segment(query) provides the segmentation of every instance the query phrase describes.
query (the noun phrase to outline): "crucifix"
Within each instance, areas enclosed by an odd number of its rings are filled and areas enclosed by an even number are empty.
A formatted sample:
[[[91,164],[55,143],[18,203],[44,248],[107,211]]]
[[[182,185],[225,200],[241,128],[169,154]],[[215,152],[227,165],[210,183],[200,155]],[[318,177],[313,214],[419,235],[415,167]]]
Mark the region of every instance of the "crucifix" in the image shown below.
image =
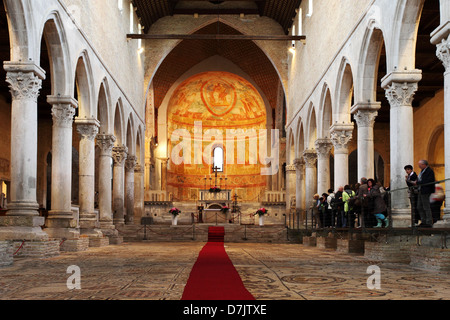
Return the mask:
[[[213,169],[213,173],[215,173],[215,187],[217,187],[217,183],[218,173],[220,169],[219,167],[215,166]]]

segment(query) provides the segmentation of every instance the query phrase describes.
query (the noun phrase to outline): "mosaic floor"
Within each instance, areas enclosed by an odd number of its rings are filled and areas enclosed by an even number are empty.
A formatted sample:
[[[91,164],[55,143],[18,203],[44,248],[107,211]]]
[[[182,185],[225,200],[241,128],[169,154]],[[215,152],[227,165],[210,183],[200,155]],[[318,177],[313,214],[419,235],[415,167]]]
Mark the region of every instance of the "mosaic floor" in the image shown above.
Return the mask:
[[[91,248],[88,252],[66,253],[54,258],[38,260],[16,260],[13,266],[0,269],[0,300],[7,300],[143,300],[180,300],[190,272],[204,243],[126,243],[119,246],[110,246],[103,248]],[[367,281],[370,276],[367,272],[368,267],[374,264],[362,257],[339,254],[331,250],[326,250],[294,244],[226,244],[226,249],[248,290],[259,300],[370,300],[375,299],[416,300],[450,299],[450,274],[415,269],[403,264],[377,263],[381,273],[381,289],[368,290]],[[68,290],[66,283],[71,274],[67,274],[67,268],[73,265],[79,266],[81,273],[81,290]]]

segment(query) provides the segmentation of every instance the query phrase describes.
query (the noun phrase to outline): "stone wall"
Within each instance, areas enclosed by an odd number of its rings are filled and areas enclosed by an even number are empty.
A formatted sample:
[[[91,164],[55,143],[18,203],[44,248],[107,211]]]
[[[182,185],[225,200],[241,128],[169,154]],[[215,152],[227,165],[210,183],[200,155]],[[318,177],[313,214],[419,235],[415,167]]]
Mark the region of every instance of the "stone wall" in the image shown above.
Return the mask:
[[[8,266],[13,264],[13,246],[11,242],[7,241],[0,241],[0,268]]]

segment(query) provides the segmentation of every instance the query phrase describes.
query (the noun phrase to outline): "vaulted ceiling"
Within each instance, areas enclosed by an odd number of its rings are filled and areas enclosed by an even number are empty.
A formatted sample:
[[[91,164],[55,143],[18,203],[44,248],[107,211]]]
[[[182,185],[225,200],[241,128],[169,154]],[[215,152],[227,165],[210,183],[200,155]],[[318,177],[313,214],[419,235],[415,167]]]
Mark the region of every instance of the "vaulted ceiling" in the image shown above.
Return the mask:
[[[282,27],[287,35],[293,23],[293,19],[296,15],[296,9],[298,9],[303,0],[237,0],[219,1],[197,0],[132,0],[134,5],[137,9],[137,15],[140,17],[146,34],[154,22],[165,16],[172,16],[176,14],[181,14],[192,15],[196,14],[207,15],[227,15],[232,14],[236,15],[243,14],[254,14],[271,18],[278,22]]]

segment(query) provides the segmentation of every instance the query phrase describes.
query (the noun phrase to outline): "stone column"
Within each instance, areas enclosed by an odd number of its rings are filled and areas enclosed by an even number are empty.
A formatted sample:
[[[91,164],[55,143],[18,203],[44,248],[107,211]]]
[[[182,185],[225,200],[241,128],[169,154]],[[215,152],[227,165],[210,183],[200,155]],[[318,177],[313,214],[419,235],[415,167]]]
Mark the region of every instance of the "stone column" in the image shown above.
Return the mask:
[[[42,81],[45,77],[45,71],[32,62],[27,63],[17,62],[4,62],[4,68],[7,73],[6,81],[9,85],[12,97],[11,116],[11,186],[10,201],[8,205],[9,210],[5,217],[0,217],[0,240],[48,240],[48,235],[40,228],[45,224],[45,219],[39,216],[36,187],[37,181],[37,147],[38,141],[37,118],[37,99],[42,85]]]
[[[308,212],[308,219],[310,219],[310,210],[311,204],[313,200],[314,195],[317,191],[317,153],[314,149],[309,149],[304,151],[303,156],[305,163],[305,198],[306,208]]]
[[[374,161],[374,128],[375,120],[378,115],[378,111],[381,107],[381,102],[368,103],[357,103],[352,109],[352,113],[354,114],[354,118],[357,123],[358,131],[358,182],[362,178],[374,178],[375,174]]]
[[[444,144],[445,152],[445,179],[450,179],[450,35],[450,22],[446,21],[443,25],[433,32],[431,42],[437,46],[437,56],[442,62],[445,68],[444,79],[444,126],[445,146]],[[450,227],[450,181],[446,181],[445,186],[445,201],[444,216],[442,221],[440,221],[433,226],[438,227]],[[445,2],[446,9],[450,8],[450,1],[441,1],[441,10]]]
[[[78,239],[80,234],[77,228],[77,223],[73,216],[71,200],[72,180],[72,153],[73,125],[77,102],[72,98],[68,96],[49,96],[47,100],[52,107],[53,124],[52,133],[52,170],[51,199],[51,210],[48,217],[46,231],[51,238],[64,238],[69,240]]]
[[[315,144],[315,147],[317,151],[318,173],[318,193],[321,194],[326,193],[331,188],[330,169],[330,158],[331,152],[333,145],[329,139],[318,139]]]
[[[100,225],[103,233],[106,233],[102,230],[114,230],[112,208],[112,159],[112,152],[116,138],[112,135],[98,135],[96,144],[99,148],[99,173],[98,171],[99,179],[99,201],[100,221]]]
[[[135,169],[137,164],[137,157],[129,154],[125,163],[125,195],[126,215],[125,220],[127,224],[132,224],[134,219],[134,204],[135,200],[134,187],[135,181],[134,177],[135,173]]]
[[[169,158],[161,158],[158,160],[161,160],[161,190],[166,191],[167,191],[167,170]]]
[[[348,149],[348,145],[351,140],[353,135],[354,125],[353,123],[349,124],[337,124],[337,123],[332,126],[330,130],[331,136],[331,140],[334,147],[335,163],[335,185],[334,189],[337,191],[340,186],[345,186],[348,182],[349,175],[348,160],[349,153]]]
[[[386,91],[386,96],[390,104],[390,138],[391,160],[391,182],[390,184],[392,192],[391,198],[393,227],[406,227],[410,225],[411,219],[410,201],[406,190],[396,191],[398,189],[405,188],[404,171],[404,166],[409,164],[414,165],[414,123],[412,103],[414,95],[418,88],[418,83],[422,78],[422,74],[420,70],[393,72],[382,79],[382,86]]]
[[[291,207],[291,203],[296,194],[296,169],[295,165],[287,165],[286,168],[286,207],[287,213],[290,213]]]
[[[306,209],[305,208],[304,198],[305,186],[304,188],[305,182],[305,162],[303,158],[299,158],[294,160],[294,164],[296,169],[296,209],[301,211]]]
[[[139,164],[135,166],[134,187],[134,193],[135,197],[134,202],[134,224],[140,224],[140,219],[144,214],[144,203],[145,199],[144,188],[144,183],[145,171],[143,167]]]
[[[113,147],[113,154],[114,165],[113,174],[114,178],[113,185],[113,222],[115,226],[123,226],[125,222],[124,219],[124,209],[125,176],[124,178],[125,163],[127,156],[128,149],[125,145],[120,147]]]
[[[100,225],[95,214],[95,139],[99,131],[100,124],[97,120],[91,119],[76,119],[77,130],[80,135],[79,166],[79,184],[80,218],[80,223],[81,233],[89,236],[90,237],[103,237],[101,231],[97,229]]]

